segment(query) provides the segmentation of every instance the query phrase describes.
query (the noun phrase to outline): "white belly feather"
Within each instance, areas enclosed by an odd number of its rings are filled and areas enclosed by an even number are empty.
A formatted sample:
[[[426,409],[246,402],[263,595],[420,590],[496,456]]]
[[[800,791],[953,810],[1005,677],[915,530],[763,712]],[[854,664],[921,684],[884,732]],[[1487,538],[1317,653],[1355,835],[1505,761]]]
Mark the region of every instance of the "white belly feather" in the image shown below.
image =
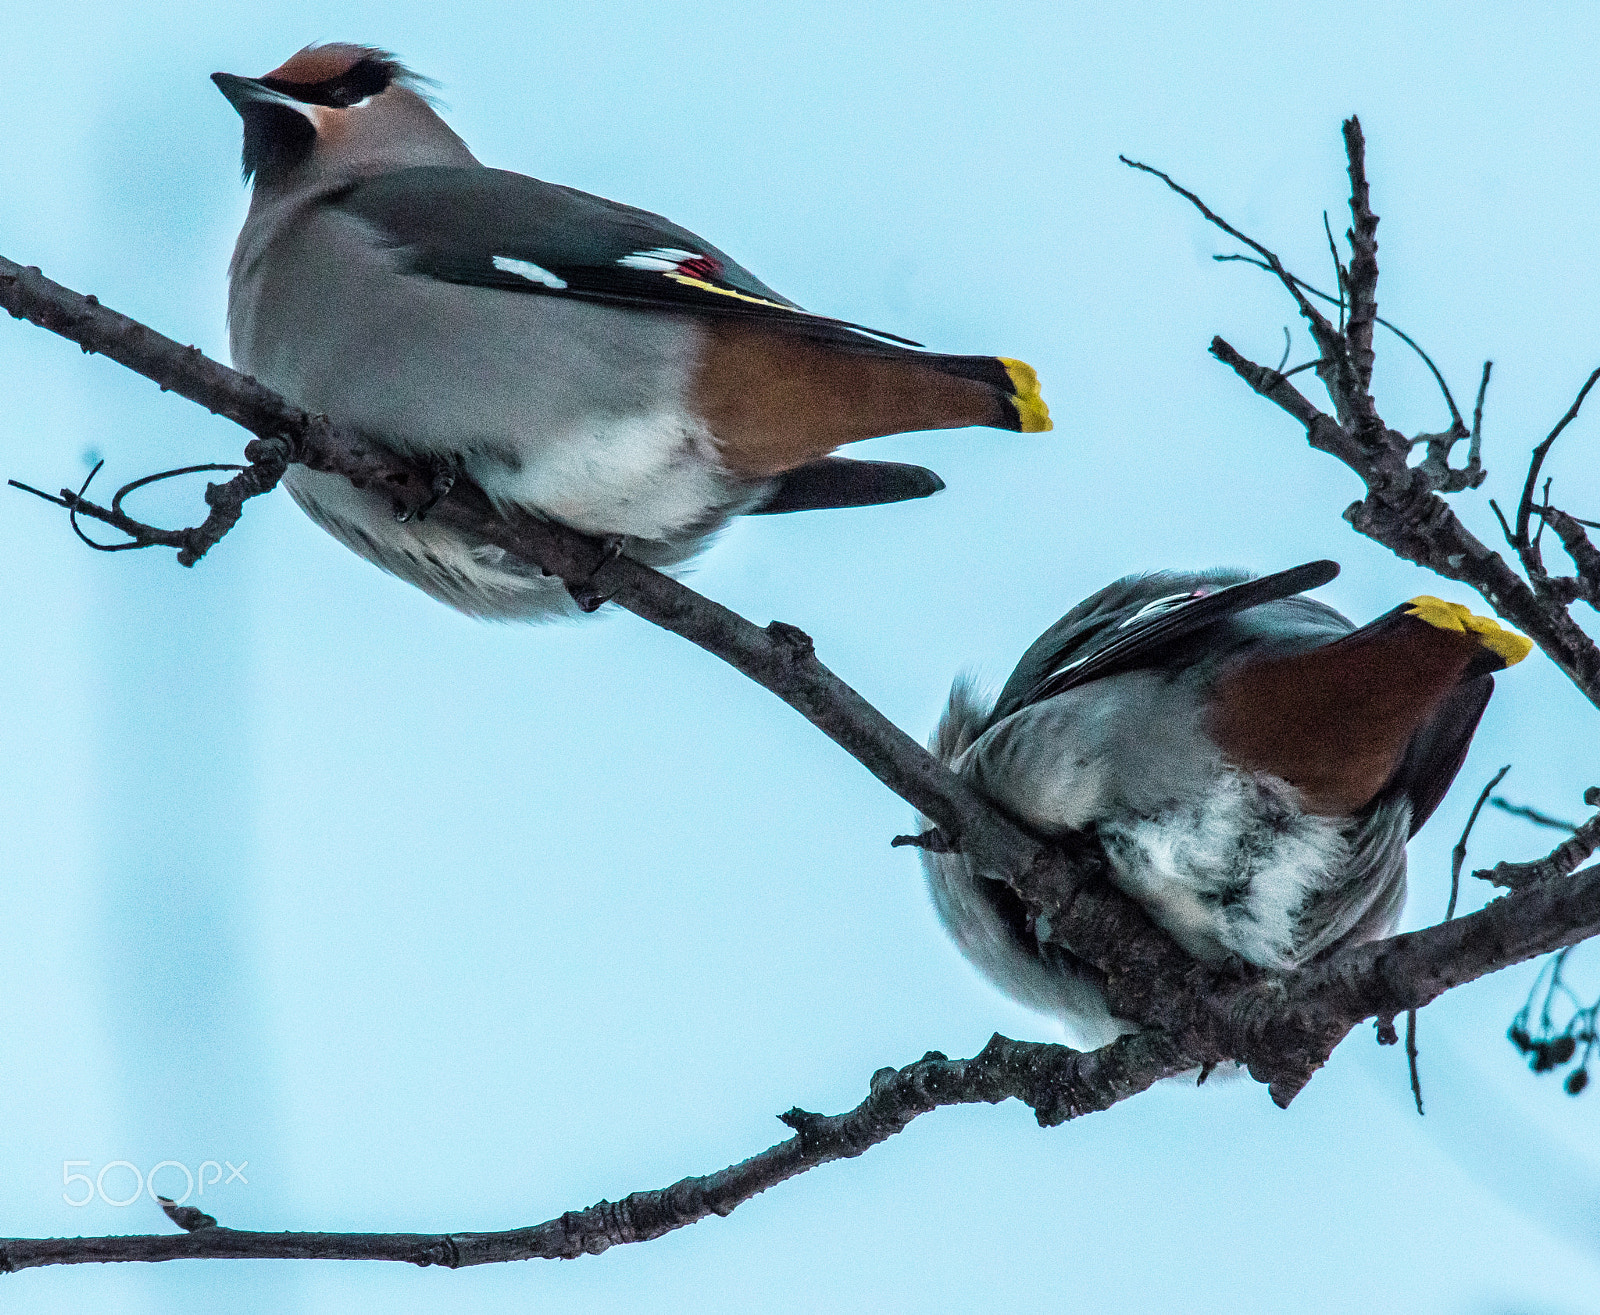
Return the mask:
[[[312,206],[258,227],[251,247],[237,250],[231,272],[230,339],[235,363],[293,401],[407,455],[457,459],[491,497],[595,534],[627,536],[627,554],[658,567],[684,561],[730,517],[758,502],[766,486],[735,479],[723,469],[713,437],[687,407],[686,394],[702,348],[702,331],[692,318],[450,283],[405,272],[403,254],[382,246],[356,219]],[[343,480],[297,469],[284,481],[302,508],[354,550],[454,606],[477,615],[524,618],[574,611],[560,583],[509,568],[498,551],[459,541],[430,523],[399,523],[386,496],[352,489]]]
[[[1308,814],[1294,789],[1276,777],[1230,768],[1203,731],[1199,698],[1183,696],[1163,672],[1142,671],[1116,676],[1026,707],[987,730],[988,704],[959,682],[931,747],[940,758],[1017,818],[1046,837],[1093,827],[1104,845],[1116,883],[1193,956],[1213,962],[1231,953],[1273,971],[1294,967],[1356,930],[1364,939],[1387,934],[1400,914],[1410,805],[1400,799],[1361,821]],[[1111,1016],[1095,977],[1068,962],[1049,962],[1032,938],[1020,934],[995,883],[962,854],[921,853],[937,911],[965,954],[1011,996],[1063,1018],[1083,1044],[1098,1044],[1130,1027]]]

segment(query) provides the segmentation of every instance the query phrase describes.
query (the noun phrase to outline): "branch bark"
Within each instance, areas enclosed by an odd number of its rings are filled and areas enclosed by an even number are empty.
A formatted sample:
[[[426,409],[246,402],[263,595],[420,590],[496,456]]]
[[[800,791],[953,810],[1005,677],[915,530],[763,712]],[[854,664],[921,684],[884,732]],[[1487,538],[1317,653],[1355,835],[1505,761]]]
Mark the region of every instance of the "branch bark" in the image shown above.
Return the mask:
[[[916,1116],[943,1105],[1023,1100],[1047,1127],[1105,1108],[1186,1067],[1164,1037],[1149,1032],[1123,1038],[1099,1050],[1082,1054],[1063,1046],[1013,1041],[998,1034],[973,1059],[952,1061],[935,1051],[903,1069],[886,1068],[873,1075],[869,1096],[848,1113],[828,1117],[796,1109],[780,1116],[796,1135],[730,1168],[563,1215],[531,1227],[494,1232],[454,1232],[445,1234],[264,1232],[209,1226],[176,1234],[80,1238],[0,1239],[0,1273],[45,1265],[188,1259],[307,1259],[384,1260],[453,1268],[528,1259],[568,1259],[602,1252],[615,1245],[650,1240],[714,1214],[726,1216],[740,1203],[793,1176],[824,1163],[854,1157],[903,1130]]]
[[[1478,870],[1473,874],[1478,878],[1500,887],[1518,889],[1564,877],[1590,856],[1600,844],[1600,813],[1573,829],[1573,834],[1544,858],[1526,863],[1502,862],[1489,869]],[[1591,806],[1600,806],[1600,787],[1591,787],[1584,795],[1585,802]]]
[[[1442,577],[1468,584],[1500,615],[1528,635],[1595,706],[1600,707],[1600,648],[1571,617],[1559,599],[1543,598],[1498,555],[1467,530],[1438,492],[1461,484],[1443,461],[1407,464],[1414,441],[1383,424],[1370,392],[1372,325],[1376,317],[1376,217],[1371,211],[1365,172],[1365,141],[1358,121],[1354,117],[1343,125],[1351,178],[1352,252],[1347,283],[1351,313],[1345,332],[1329,331],[1325,317],[1312,327],[1323,356],[1317,371],[1334,405],[1334,416],[1323,412],[1278,371],[1249,360],[1219,336],[1212,340],[1211,353],[1234,370],[1245,383],[1305,427],[1310,445],[1338,458],[1364,481],[1368,495],[1345,510],[1345,519],[1359,532]],[[1209,222],[1257,251],[1294,296],[1304,315],[1303,282],[1287,271],[1273,253],[1226,222],[1190,192],[1159,174],[1173,189],[1191,201]],[[1544,450],[1575,415],[1594,376],[1543,446]],[[1133,167],[1160,173],[1128,160]]]
[[[523,514],[500,514],[472,482],[461,478],[429,513],[457,531],[594,592],[704,648],[781,697],[937,826],[942,841],[1004,875],[1027,907],[1037,939],[1064,947],[1103,974],[1112,1011],[1146,1029],[1091,1054],[997,1038],[972,1060],[952,1061],[933,1053],[904,1069],[879,1071],[866,1102],[844,1115],[787,1114],[797,1136],[726,1170],[510,1232],[434,1235],[253,1233],[208,1226],[171,1238],[11,1239],[0,1244],[0,1267],[107,1260],[264,1256],[393,1259],[449,1265],[580,1254],[650,1238],[718,1212],[816,1164],[859,1154],[939,1105],[1017,1098],[1048,1125],[1100,1109],[1184,1070],[1238,1059],[1286,1106],[1354,1025],[1375,1016],[1392,1032],[1392,1018],[1478,976],[1600,933],[1600,865],[1572,873],[1581,856],[1549,865],[1482,911],[1419,932],[1344,950],[1284,977],[1207,968],[1191,960],[1108,880],[1105,853],[1091,837],[1051,846],[1026,833],[896,727],[817,659],[809,636],[782,621],[761,627],[568,527]],[[1497,611],[1533,637],[1591,700],[1600,703],[1600,651],[1546,592],[1539,595],[1461,525],[1437,491],[1475,485],[1482,472],[1449,470],[1449,449],[1467,434],[1458,417],[1447,434],[1425,436],[1430,456],[1416,467],[1406,462],[1414,443],[1383,425],[1370,394],[1378,260],[1359,123],[1344,126],[1352,187],[1349,269],[1340,273],[1350,312],[1336,328],[1301,292],[1310,287],[1165,175],[1142,164],[1198,206],[1208,219],[1253,248],[1294,297],[1323,351],[1316,368],[1334,402],[1334,416],[1323,413],[1282,374],[1249,361],[1219,338],[1211,349],[1259,393],[1302,423],[1312,444],[1344,461],[1367,482],[1368,496],[1345,513],[1355,528],[1443,575],[1475,585]],[[292,405],[255,382],[29,270],[0,257],[0,305],[235,421],[254,434],[241,474],[206,491],[210,514],[190,531],[161,531],[124,519],[127,532],[170,547],[190,566],[226,534],[249,498],[272,487],[292,462],[389,490],[401,505],[422,506],[437,489],[436,474]],[[64,490],[59,503],[116,525],[121,494],[108,510]],[[1476,465],[1477,415],[1468,467]]]
[[[462,478],[430,514],[442,523],[565,580],[592,588],[628,610],[695,643],[739,670],[800,712],[905,801],[935,822],[946,839],[997,871],[1013,874],[1020,894],[1036,899],[1043,938],[1065,946],[1111,978],[1111,997],[1119,1015],[1140,1022],[1162,1020],[1176,1044],[1211,1047],[1151,990],[1151,983],[1210,980],[1139,908],[1104,881],[1105,855],[1094,841],[1069,849],[1047,846],[1020,829],[817,660],[810,637],[782,621],[759,627],[665,575],[607,551],[601,543],[562,525],[523,514],[501,515],[470,480]],[[397,500],[413,506],[427,498],[433,474],[316,416],[305,413],[248,378],[41,275],[0,257],[0,307],[60,334],[90,353],[100,352],[161,385],[243,425],[263,444],[280,445],[285,459],[392,491]],[[1270,1070],[1270,1056],[1259,1056],[1258,1071]]]

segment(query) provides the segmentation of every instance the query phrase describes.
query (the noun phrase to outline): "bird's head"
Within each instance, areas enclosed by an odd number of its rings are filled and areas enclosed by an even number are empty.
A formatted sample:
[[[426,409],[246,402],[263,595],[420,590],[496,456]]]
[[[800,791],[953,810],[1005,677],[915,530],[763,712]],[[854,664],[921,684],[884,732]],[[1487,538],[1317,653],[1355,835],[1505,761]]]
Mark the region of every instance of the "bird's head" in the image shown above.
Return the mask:
[[[288,190],[300,184],[357,177],[418,165],[474,163],[469,150],[436,114],[420,90],[426,84],[391,55],[376,48],[340,43],[308,46],[263,77],[253,78],[218,72],[211,77],[243,119],[243,172],[261,190]]]

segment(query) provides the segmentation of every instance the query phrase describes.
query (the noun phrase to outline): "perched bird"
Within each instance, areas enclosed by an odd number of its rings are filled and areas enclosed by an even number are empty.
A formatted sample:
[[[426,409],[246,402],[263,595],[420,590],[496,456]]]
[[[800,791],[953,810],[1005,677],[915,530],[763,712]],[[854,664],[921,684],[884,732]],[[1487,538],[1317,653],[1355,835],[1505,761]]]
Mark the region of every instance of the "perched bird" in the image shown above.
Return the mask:
[[[243,119],[243,168],[254,195],[230,265],[229,330],[234,363],[305,409],[321,413],[398,453],[434,464],[442,482],[463,470],[501,507],[519,507],[613,541],[633,558],[659,566],[684,561],[735,514],[860,506],[926,496],[944,485],[923,467],[830,457],[841,444],[907,431],[977,425],[1032,433],[1052,427],[1032,368],[1007,358],[934,354],[867,329],[803,311],[701,238],[659,216],[568,188],[481,165],[419,92],[420,80],[382,50],[336,43],[305,48],[265,77],[212,76]],[[359,554],[469,614],[529,619],[573,609],[562,585],[446,530],[377,490],[357,490],[340,478],[295,466],[284,483],[309,515]]]
[[[1236,570],[1158,573],[1119,579],[1073,609],[1032,644],[991,707],[960,679],[929,747],[979,791],[1041,837],[1092,830],[1106,849],[1115,883],[1196,958],[1217,964],[1232,955],[1267,969],[1288,970],[1336,946],[1381,938],[1393,930],[1405,899],[1406,843],[1430,817],[1458,772],[1494,686],[1491,674],[1526,657],[1531,642],[1460,606],[1427,596],[1414,598],[1359,629],[1332,608],[1301,593],[1336,576],[1338,564],[1324,560],[1258,579]],[[1111,1016],[1095,972],[1058,947],[1037,941],[1016,895],[961,854],[922,851],[936,910],[966,956],[1010,996],[1065,1021],[1080,1044],[1099,1045],[1132,1028]]]

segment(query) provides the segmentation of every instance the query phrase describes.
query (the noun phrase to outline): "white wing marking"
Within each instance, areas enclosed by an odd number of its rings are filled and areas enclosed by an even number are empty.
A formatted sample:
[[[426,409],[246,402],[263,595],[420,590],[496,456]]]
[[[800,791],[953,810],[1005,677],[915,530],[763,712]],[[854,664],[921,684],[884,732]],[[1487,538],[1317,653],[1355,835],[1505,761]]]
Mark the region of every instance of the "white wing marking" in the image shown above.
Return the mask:
[[[551,272],[532,262],[510,257],[497,255],[493,257],[492,263],[495,268],[504,272],[515,274],[528,280],[556,290],[568,288],[567,282]]]

